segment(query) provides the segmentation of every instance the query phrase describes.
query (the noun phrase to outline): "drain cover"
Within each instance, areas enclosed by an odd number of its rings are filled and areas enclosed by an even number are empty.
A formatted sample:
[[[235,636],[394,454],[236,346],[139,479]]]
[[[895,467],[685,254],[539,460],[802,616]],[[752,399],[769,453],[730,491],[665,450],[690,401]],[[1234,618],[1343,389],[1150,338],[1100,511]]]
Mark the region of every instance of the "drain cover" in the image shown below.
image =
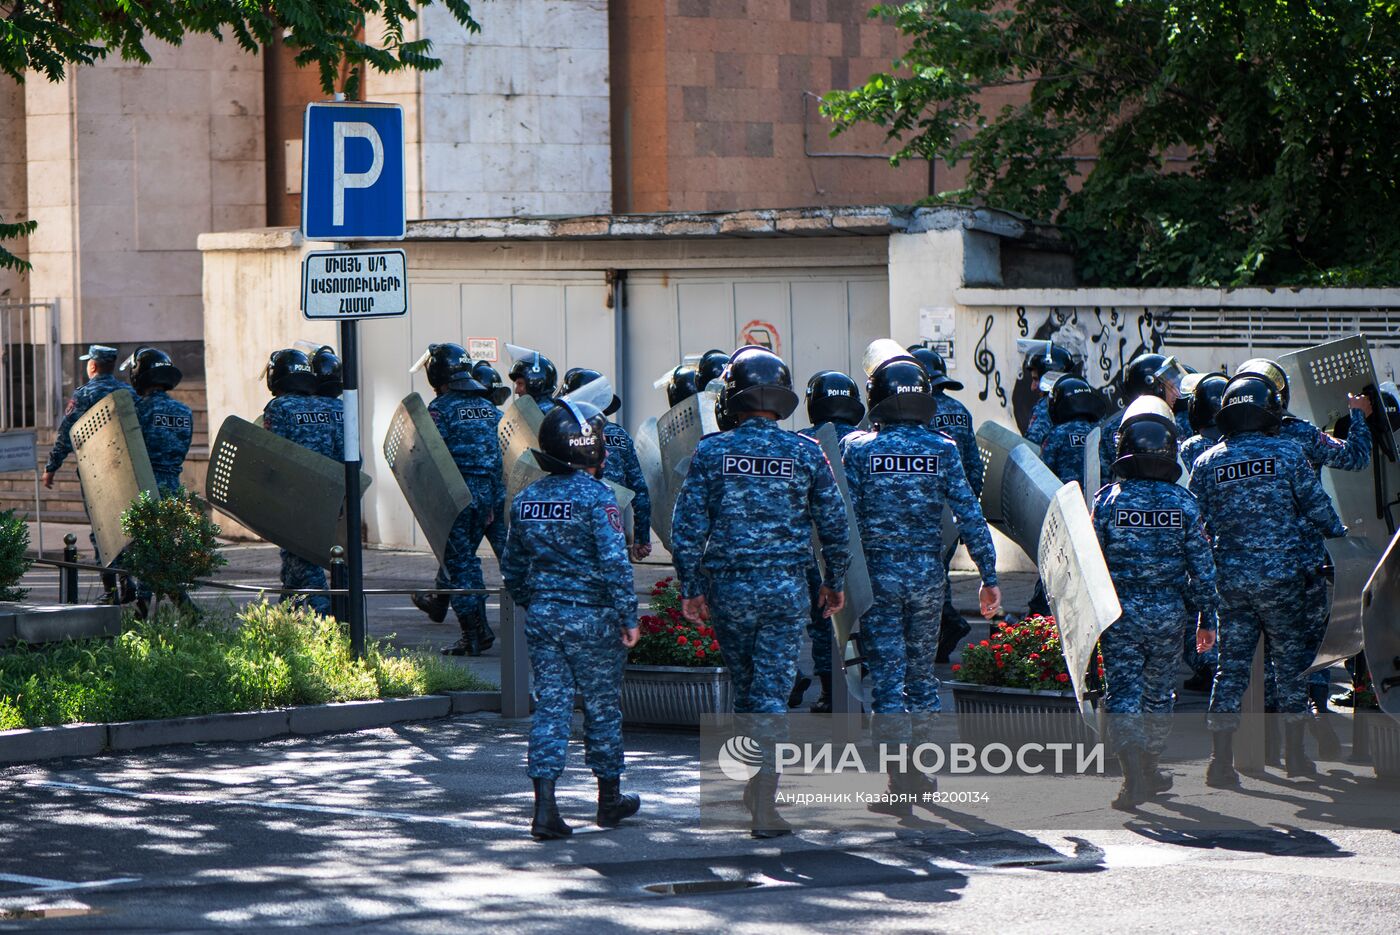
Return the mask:
[[[684,881],[657,883],[645,885],[643,890],[662,895],[691,895],[738,891],[761,886],[759,882],[748,880],[702,880],[700,881]]]

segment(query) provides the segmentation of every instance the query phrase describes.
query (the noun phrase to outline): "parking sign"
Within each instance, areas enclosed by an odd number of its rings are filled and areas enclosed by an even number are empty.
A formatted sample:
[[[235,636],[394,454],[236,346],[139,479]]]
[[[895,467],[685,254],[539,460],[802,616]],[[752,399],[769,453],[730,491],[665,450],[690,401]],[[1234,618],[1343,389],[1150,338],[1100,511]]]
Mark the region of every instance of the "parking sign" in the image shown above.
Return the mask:
[[[363,102],[346,103],[311,103],[305,111],[303,145],[302,232],[306,239],[336,241],[404,239],[406,224],[403,111],[398,105]]]

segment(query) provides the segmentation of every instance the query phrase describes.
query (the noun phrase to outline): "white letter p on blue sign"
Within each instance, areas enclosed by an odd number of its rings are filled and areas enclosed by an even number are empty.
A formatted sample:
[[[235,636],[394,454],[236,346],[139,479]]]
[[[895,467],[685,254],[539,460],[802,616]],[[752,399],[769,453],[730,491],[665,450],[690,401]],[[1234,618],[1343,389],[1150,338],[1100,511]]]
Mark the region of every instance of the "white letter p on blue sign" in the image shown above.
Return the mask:
[[[306,239],[335,241],[403,239],[406,223],[404,181],[404,143],[402,109],[396,105],[357,103],[314,103],[307,106],[304,124],[302,231]]]

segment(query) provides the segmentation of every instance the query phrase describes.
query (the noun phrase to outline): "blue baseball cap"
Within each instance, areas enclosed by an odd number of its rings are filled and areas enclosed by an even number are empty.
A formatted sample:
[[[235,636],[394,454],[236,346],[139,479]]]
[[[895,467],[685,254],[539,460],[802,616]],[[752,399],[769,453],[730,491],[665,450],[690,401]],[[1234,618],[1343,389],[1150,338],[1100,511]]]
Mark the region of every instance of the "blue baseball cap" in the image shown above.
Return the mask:
[[[115,362],[118,354],[117,349],[110,346],[98,344],[93,344],[89,346],[87,353],[79,357],[80,361],[95,360],[109,362]]]

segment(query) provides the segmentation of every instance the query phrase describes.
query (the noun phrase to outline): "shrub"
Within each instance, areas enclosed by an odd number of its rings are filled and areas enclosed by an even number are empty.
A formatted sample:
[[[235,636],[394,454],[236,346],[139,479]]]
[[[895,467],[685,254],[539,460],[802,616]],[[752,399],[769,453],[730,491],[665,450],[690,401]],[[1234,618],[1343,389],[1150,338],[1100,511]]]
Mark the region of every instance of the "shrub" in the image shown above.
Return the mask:
[[[155,497],[144,491],[121,516],[122,530],[134,538],[123,554],[123,563],[133,574],[150,588],[158,600],[164,596],[176,601],[200,579],[207,577],[227,562],[219,552],[217,537],[221,529],[207,517],[203,503],[197,495],[182,487],[165,497]]]
[[[26,557],[29,541],[29,533],[24,519],[10,510],[0,511],[0,601],[20,601],[28,594],[28,590],[16,587],[33,563]]]
[[[1001,623],[992,631],[988,640],[967,644],[962,655],[961,663],[952,667],[955,680],[990,686],[1027,688],[1035,690],[1067,691],[1072,686],[1061,647],[1059,634],[1053,617],[1034,615],[1015,623]],[[1103,677],[1103,662],[1101,654],[1095,653],[1099,677]]]
[[[680,609],[679,583],[669,577],[657,582],[651,593],[649,609],[654,613],[640,617],[640,641],[630,650],[628,662],[639,664],[696,667],[723,666],[714,629],[707,625],[694,624],[684,618]]]

